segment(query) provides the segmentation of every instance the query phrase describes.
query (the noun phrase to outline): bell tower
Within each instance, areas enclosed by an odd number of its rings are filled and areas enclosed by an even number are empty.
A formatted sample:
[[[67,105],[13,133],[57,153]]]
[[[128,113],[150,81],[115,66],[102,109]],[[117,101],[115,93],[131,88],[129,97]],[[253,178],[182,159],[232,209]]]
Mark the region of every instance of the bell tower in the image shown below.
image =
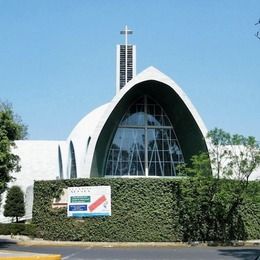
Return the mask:
[[[120,34],[124,34],[125,36],[125,44],[123,44],[117,45],[116,66],[116,89],[117,93],[124,87],[126,83],[132,79],[136,74],[136,46],[134,45],[128,44],[128,35],[133,34],[133,31],[128,29],[127,24],[124,29],[124,30],[120,31]]]

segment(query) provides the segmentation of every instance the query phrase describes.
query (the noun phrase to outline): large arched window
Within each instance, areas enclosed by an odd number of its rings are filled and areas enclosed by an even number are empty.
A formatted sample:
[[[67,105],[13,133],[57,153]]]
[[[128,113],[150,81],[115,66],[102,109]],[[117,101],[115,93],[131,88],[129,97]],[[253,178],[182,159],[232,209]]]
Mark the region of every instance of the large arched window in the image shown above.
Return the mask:
[[[68,173],[69,178],[77,178],[77,174],[76,163],[74,147],[72,141],[70,141],[69,155],[68,162],[68,167],[69,175]]]
[[[105,176],[176,176],[176,166],[179,164],[184,162],[183,155],[172,125],[163,108],[151,98],[147,96],[143,96],[134,103],[131,106],[123,117],[116,131],[109,149],[105,167]]]

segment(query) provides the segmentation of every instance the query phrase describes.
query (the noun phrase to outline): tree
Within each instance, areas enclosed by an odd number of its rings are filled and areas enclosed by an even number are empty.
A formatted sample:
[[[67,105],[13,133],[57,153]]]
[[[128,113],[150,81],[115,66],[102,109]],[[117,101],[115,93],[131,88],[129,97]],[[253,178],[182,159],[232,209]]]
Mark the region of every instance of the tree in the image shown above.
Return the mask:
[[[252,213],[254,208],[255,215],[259,215],[259,210],[252,202],[252,197],[259,197],[258,185],[253,190],[251,185],[249,189],[249,179],[252,174],[260,165],[260,148],[259,144],[254,137],[251,136],[247,137],[236,134],[232,135],[220,129],[216,128],[208,133],[208,138],[212,145],[210,151],[211,164],[214,172],[215,171],[217,179],[221,178],[224,179],[230,179],[234,180],[229,188],[229,192],[223,192],[223,189],[215,193],[214,199],[214,203],[220,217],[220,226],[223,231],[229,228],[230,233],[234,232],[241,224],[241,220],[244,213],[249,210]],[[218,182],[216,182],[216,186],[219,186]],[[227,182],[225,185],[229,185]]]
[[[209,152],[211,163],[212,168],[217,178],[230,178],[240,180],[241,182],[248,183],[249,178],[252,173],[260,166],[260,145],[253,136],[246,137],[236,134],[232,135],[226,132],[221,129],[216,128],[208,132],[207,137],[211,146]]]
[[[193,155],[191,159],[190,167],[189,167],[185,164],[179,164],[177,167],[178,176],[198,177],[212,177],[212,171],[209,156],[209,154],[202,152],[197,155]]]
[[[27,128],[22,122],[19,116],[14,113],[10,104],[6,103],[0,102],[0,196],[7,188],[7,183],[13,179],[10,175],[11,172],[20,170],[19,161],[19,156],[12,154],[12,149],[15,148],[15,140],[24,139],[27,135]]]
[[[207,208],[206,220],[207,220],[204,237],[208,238],[208,234],[218,234],[217,237],[224,240],[230,238],[246,238],[244,233],[244,222],[243,217],[248,212],[256,216],[260,214],[259,208],[256,204],[254,198],[259,201],[259,185],[252,183],[249,188],[249,179],[251,175],[260,165],[260,148],[259,144],[254,137],[246,137],[236,134],[232,135],[218,128],[216,128],[208,132],[207,140],[210,145],[209,150],[209,154],[200,154],[192,157],[190,167],[184,167],[183,173],[187,176],[203,177],[202,183],[206,181],[205,177],[210,177],[209,172],[212,168],[213,176],[210,187],[207,192],[207,197],[210,202],[210,208]],[[210,167],[207,167],[207,158],[210,158]],[[208,188],[203,185],[201,187],[202,190]],[[232,179],[227,181],[224,179]]]
[[[4,216],[7,217],[11,217],[16,219],[16,222],[18,222],[19,217],[20,217],[24,216],[25,212],[24,195],[20,187],[18,186],[12,186],[8,191],[5,204],[4,207]]]

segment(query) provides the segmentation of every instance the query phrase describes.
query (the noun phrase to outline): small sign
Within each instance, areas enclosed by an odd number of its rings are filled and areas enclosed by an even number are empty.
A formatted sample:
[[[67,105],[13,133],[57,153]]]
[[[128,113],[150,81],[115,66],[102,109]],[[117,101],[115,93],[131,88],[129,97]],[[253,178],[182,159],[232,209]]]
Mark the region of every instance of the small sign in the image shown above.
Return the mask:
[[[87,205],[69,205],[69,211],[87,211]]]
[[[72,196],[70,202],[73,203],[81,203],[81,202],[85,203],[89,203],[90,201],[90,196]]]
[[[107,216],[111,216],[111,186],[85,186],[83,187],[68,187],[68,200],[67,213],[68,217],[86,217]]]

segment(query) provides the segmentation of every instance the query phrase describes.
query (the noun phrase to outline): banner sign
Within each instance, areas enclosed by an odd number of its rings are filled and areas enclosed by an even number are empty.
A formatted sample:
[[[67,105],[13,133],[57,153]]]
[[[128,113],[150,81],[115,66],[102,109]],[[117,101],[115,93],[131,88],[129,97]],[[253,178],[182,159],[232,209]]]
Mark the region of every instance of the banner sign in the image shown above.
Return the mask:
[[[111,216],[111,186],[86,186],[84,187],[68,187],[68,200],[67,213],[68,217],[86,217],[107,216]]]

